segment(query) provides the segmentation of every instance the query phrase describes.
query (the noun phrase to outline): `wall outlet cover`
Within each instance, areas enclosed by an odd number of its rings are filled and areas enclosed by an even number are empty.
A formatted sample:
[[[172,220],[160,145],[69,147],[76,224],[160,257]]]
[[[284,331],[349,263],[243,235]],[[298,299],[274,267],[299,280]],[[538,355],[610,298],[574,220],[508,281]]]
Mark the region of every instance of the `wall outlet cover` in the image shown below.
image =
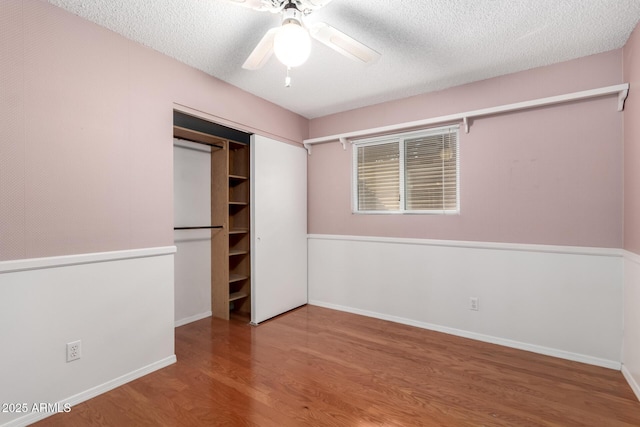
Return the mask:
[[[67,343],[66,347],[67,349],[67,362],[70,362],[81,358],[81,342],[82,341],[78,340],[73,342]]]

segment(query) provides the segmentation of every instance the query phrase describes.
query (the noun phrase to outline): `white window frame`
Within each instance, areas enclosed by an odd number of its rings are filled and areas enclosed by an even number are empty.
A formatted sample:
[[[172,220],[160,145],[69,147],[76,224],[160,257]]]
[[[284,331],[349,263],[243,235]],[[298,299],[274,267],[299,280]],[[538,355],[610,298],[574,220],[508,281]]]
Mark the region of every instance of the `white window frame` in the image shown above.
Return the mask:
[[[441,127],[381,136],[352,141],[352,214],[372,214],[376,215],[383,214],[391,215],[402,214],[445,215],[456,215],[460,213],[460,139],[459,124]],[[405,208],[405,140],[415,138],[447,133],[453,131],[456,133],[456,145],[455,149],[456,155],[456,209],[409,210]],[[358,148],[364,146],[368,146],[380,144],[392,143],[399,142],[399,181],[400,201],[398,210],[358,210]]]

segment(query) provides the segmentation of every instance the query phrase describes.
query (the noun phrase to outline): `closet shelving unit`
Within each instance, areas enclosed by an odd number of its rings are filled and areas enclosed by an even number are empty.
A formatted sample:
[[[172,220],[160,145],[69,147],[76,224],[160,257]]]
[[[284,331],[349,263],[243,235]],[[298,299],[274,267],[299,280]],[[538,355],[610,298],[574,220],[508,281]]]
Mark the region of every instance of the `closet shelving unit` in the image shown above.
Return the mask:
[[[174,125],[174,137],[211,146],[211,226],[196,225],[188,228],[211,228],[211,291],[213,316],[228,320],[231,312],[246,316],[250,315],[251,304],[250,295],[251,284],[250,279],[251,265],[250,242],[250,146],[244,143],[218,137]]]
[[[230,310],[246,313],[250,313],[250,274],[251,270],[250,259],[250,207],[249,168],[250,164],[249,145],[228,140],[227,158],[228,172],[227,176],[228,188],[227,194],[228,212],[228,268],[229,274],[227,282],[228,294],[228,306],[224,312],[228,314]],[[220,317],[214,311],[214,316]]]

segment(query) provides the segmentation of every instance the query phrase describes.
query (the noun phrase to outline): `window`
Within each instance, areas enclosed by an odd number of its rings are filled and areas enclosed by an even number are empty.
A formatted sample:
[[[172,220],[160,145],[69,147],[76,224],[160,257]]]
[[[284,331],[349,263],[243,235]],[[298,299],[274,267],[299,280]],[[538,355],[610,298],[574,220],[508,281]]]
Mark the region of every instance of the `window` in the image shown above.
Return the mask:
[[[378,137],[354,142],[353,151],[353,207],[355,213],[437,213],[442,214],[459,212],[458,135],[458,125],[442,128]]]

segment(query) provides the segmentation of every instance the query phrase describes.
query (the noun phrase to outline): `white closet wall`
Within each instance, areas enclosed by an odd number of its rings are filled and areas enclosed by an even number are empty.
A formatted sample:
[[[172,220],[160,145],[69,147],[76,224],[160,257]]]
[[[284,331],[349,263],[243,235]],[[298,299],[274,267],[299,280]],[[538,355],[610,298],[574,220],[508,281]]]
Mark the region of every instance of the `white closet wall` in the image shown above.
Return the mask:
[[[211,315],[211,230],[174,230],[174,240],[177,251],[175,258],[175,325],[179,326]],[[174,226],[178,227],[211,225],[211,150],[208,146],[174,138]]]

